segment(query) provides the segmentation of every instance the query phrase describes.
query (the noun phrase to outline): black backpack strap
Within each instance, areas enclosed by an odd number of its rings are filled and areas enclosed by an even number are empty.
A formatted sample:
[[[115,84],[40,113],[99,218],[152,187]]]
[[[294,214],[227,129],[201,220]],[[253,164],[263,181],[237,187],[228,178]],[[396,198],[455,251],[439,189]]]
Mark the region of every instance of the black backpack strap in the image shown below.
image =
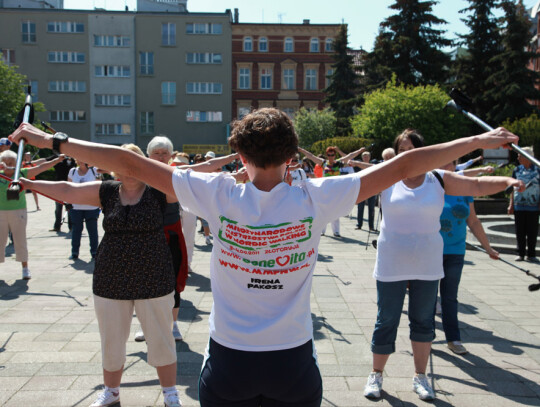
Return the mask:
[[[435,170],[434,170],[430,172],[432,172],[432,173],[436,178],[439,182],[441,186],[443,189],[443,191],[445,187],[443,179],[439,173]]]

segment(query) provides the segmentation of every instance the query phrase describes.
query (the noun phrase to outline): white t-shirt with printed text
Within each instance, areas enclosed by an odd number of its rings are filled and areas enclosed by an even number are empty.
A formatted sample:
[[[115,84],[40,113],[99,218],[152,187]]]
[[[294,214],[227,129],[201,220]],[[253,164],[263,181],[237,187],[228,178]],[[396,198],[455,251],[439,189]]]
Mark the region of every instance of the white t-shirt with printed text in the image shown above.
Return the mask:
[[[95,171],[95,169],[89,168],[85,174],[81,176],[78,171],[78,167],[70,169],[68,174],[68,178],[70,182],[77,183],[83,183],[96,181],[98,178],[97,174]],[[97,206],[78,204],[73,204],[73,209],[80,210],[94,210],[98,208]]]
[[[282,182],[268,192],[257,189],[252,183],[236,184],[234,178],[226,174],[208,174],[179,169],[173,173],[173,185],[181,207],[207,220],[214,239],[210,268],[212,292],[214,301],[210,317],[210,336],[223,346],[244,351],[267,351],[287,349],[302,345],[313,338],[313,330],[310,307],[311,282],[317,258],[321,231],[326,224],[337,217],[347,215],[355,204],[360,188],[360,177],[356,175],[324,178],[304,181],[302,186],[291,186]]]

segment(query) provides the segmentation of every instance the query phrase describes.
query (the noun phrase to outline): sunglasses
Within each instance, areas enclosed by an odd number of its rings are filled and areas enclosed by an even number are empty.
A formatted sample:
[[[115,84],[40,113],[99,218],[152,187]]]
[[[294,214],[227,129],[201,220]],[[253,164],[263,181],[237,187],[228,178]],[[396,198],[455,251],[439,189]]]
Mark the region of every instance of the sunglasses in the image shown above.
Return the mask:
[[[335,154],[327,154],[327,157],[331,157],[335,156]]]
[[[293,162],[298,162],[298,160],[290,160]]]

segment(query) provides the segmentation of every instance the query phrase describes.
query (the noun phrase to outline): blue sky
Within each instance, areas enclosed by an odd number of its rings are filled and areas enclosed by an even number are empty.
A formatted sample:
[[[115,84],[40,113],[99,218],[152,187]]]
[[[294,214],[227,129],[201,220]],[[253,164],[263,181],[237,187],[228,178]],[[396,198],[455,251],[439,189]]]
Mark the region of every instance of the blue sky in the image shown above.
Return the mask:
[[[371,52],[380,22],[394,12],[388,8],[395,0],[333,0],[329,1],[317,0],[273,0],[269,1],[253,0],[187,0],[188,11],[195,12],[223,12],[227,9],[239,8],[239,22],[292,23],[300,23],[305,19],[309,19],[313,23],[326,23],[335,24],[343,21],[349,25],[349,45],[353,48],[363,48]],[[466,33],[468,28],[459,20],[465,16],[458,12],[469,4],[466,0],[442,0],[434,7],[434,14],[440,18],[445,19],[449,24],[437,27],[447,30],[447,38],[456,38],[456,33]],[[123,10],[127,4],[130,10],[136,9],[136,0],[64,0],[64,8],[77,9],[91,9],[98,7],[110,10]],[[524,0],[524,4],[529,8],[534,6],[539,0]]]

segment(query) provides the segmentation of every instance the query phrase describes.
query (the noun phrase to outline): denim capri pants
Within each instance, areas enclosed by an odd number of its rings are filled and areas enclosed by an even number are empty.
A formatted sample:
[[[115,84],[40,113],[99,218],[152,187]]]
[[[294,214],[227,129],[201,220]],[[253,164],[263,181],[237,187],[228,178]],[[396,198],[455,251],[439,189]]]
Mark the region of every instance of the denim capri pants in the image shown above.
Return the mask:
[[[395,343],[408,282],[409,284],[409,301],[408,310],[410,333],[410,340],[418,342],[432,342],[435,336],[434,329],[434,316],[439,280],[430,281],[420,280],[403,280],[405,281],[387,282],[377,281],[377,300],[378,310],[376,323],[372,338],[371,349],[374,354],[390,354],[395,352]]]

